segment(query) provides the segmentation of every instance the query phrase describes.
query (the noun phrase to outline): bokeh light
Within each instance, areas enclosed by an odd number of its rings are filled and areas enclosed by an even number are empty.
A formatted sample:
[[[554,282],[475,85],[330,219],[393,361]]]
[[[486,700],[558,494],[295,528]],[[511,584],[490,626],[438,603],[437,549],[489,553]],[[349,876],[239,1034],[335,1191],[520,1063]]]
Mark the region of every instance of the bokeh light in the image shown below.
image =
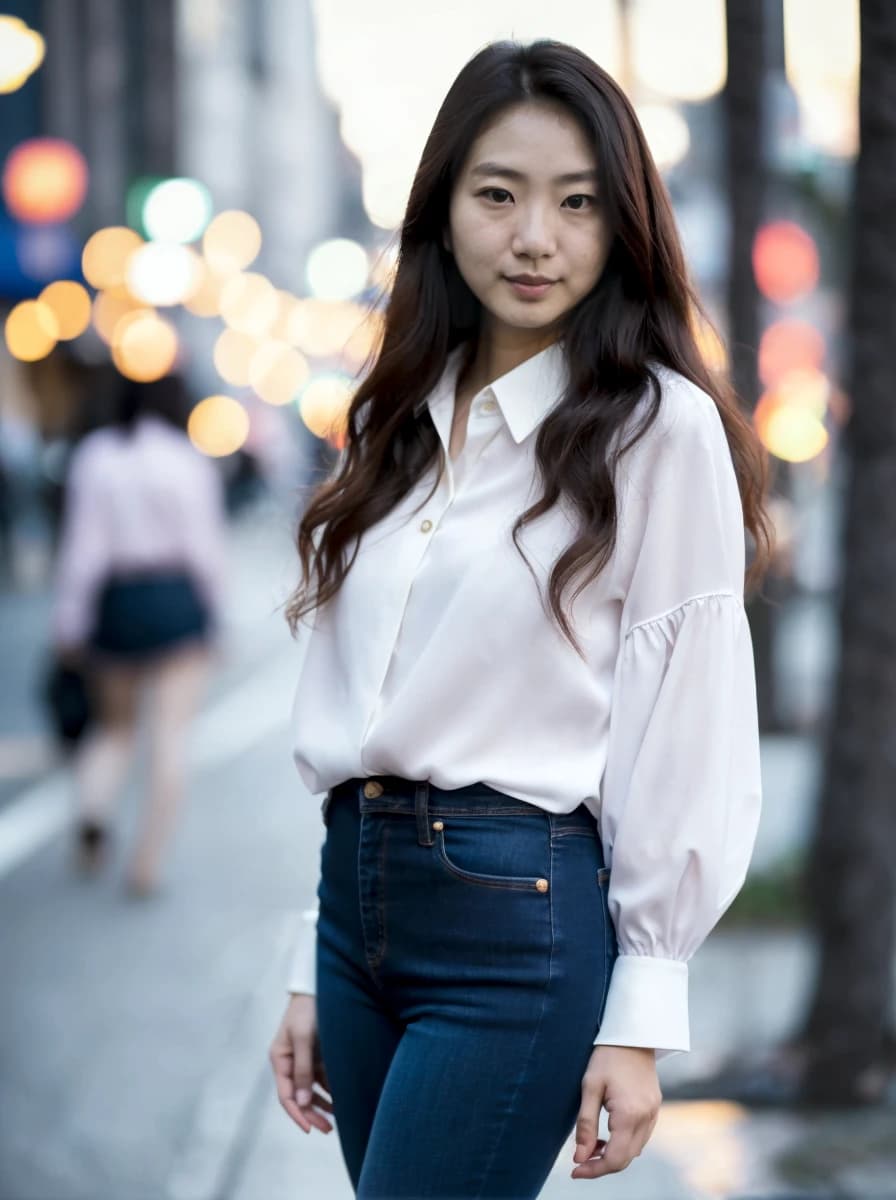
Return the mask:
[[[173,178],[157,184],[150,190],[144,201],[142,211],[142,223],[149,237],[160,242],[186,243],[201,237],[212,216],[212,203],[209,191],[201,182],[187,178]]]
[[[86,289],[76,281],[66,280],[59,280],[45,287],[37,299],[52,311],[58,326],[57,339],[62,340],[70,340],[82,334],[90,323],[92,306],[90,296]]]
[[[129,257],[126,272],[126,283],[133,296],[149,305],[158,306],[169,306],[182,303],[197,291],[203,280],[203,264],[198,254],[187,246],[177,243],[150,242],[143,245]]]
[[[822,452],[829,440],[824,420],[832,390],[830,382],[822,372],[811,368],[799,368],[783,375],[777,383],[762,395],[753,414],[754,423],[761,440],[770,452],[780,459],[796,463],[808,461]]]
[[[277,292],[278,307],[276,316],[269,329],[269,336],[284,341],[290,341],[290,323],[294,314],[302,303],[292,292],[280,288]]]
[[[859,4],[853,0],[784,0],[783,10],[785,62],[787,79],[798,99],[801,137],[826,154],[846,158],[852,157],[858,150],[858,99],[860,43]]]
[[[116,327],[122,318],[137,311],[148,313],[154,311],[129,295],[120,294],[116,291],[101,291],[94,297],[92,309],[92,324],[100,338],[111,346]]]
[[[91,236],[86,243],[82,255],[82,271],[87,282],[99,290],[121,286],[125,283],[129,258],[144,245],[144,240],[136,231],[124,226],[113,226],[101,229]]]
[[[720,91],[724,84],[727,72],[726,22],[724,0],[676,0],[675,4],[664,0],[640,0],[631,7],[631,39],[634,70],[639,79],[648,89],[665,98],[694,102],[706,100]]]
[[[73,216],[82,206],[88,187],[88,169],[83,155],[74,145],[61,139],[42,137],[22,142],[11,151],[5,162],[2,178],[2,192],[9,212],[21,222],[42,224],[63,222]]]
[[[168,321],[151,311],[139,310],[123,316],[114,329],[111,344],[113,361],[120,372],[128,378],[142,382],[149,382],[160,378],[171,370],[177,358],[178,342],[176,330]]]
[[[260,398],[272,405],[284,405],[290,402],[309,377],[311,368],[303,355],[295,348],[286,342],[275,339],[266,339],[257,349],[249,365],[249,383]]]
[[[638,106],[637,114],[653,156],[659,168],[665,170],[677,165],[686,157],[690,147],[690,132],[686,121],[678,110],[670,104],[646,103]]]
[[[200,278],[198,286],[194,292],[183,301],[184,307],[193,314],[203,317],[211,317],[220,315],[220,301],[222,289],[228,277],[215,274],[203,258],[199,258],[198,263]]]
[[[238,387],[249,386],[249,366],[259,345],[258,340],[250,335],[234,329],[225,329],[216,340],[213,353],[214,364],[220,376],[227,382]]]
[[[342,354],[347,366],[353,369],[359,369],[365,365],[370,357],[381,349],[385,325],[385,318],[382,310],[372,309],[350,335],[342,348]]]
[[[8,15],[0,15],[0,93],[7,94],[18,90],[41,64],[45,55],[45,45],[43,37],[37,32],[29,27],[22,19]]]
[[[58,322],[51,308],[41,301],[27,300],[14,306],[6,320],[4,330],[6,344],[12,356],[22,361],[36,361],[47,356],[56,345],[59,333]]]
[[[306,354],[318,357],[328,357],[340,354],[351,338],[355,336],[367,318],[368,309],[351,301],[331,301],[316,299],[301,300],[291,313],[288,324],[288,340]]]
[[[201,400],[193,409],[189,416],[187,432],[194,445],[207,456],[222,457],[235,453],[244,445],[249,433],[250,423],[249,416],[244,407],[236,400],[226,395],[216,394]]]
[[[213,217],[203,235],[202,245],[204,255],[211,269],[217,274],[226,275],[242,270],[253,262],[260,251],[262,238],[258,222],[249,214],[239,210],[228,210]]]
[[[762,334],[759,347],[758,368],[760,378],[766,386],[772,385],[786,373],[795,369],[805,367],[820,368],[825,358],[825,342],[820,332],[807,322],[794,319],[783,319],[772,323]]]
[[[265,276],[250,272],[243,272],[232,275],[222,287],[220,297],[220,311],[223,321],[232,328],[258,338],[266,334],[277,317],[279,308],[278,292]]]
[[[298,399],[299,412],[305,425],[311,433],[320,438],[329,440],[340,449],[344,443],[347,425],[347,414],[354,391],[353,381],[341,373],[325,373],[313,377],[303,389]]]
[[[702,358],[709,370],[715,372],[722,372],[728,369],[728,353],[723,341],[714,327],[697,312],[693,316],[693,330],[695,339]]]
[[[769,299],[780,304],[787,304],[807,294],[818,283],[820,267],[817,248],[811,236],[796,223],[788,221],[775,221],[764,226],[756,233],[752,253],[753,269],[758,288]]]
[[[362,291],[366,285],[369,272],[369,263],[367,253],[359,243],[347,238],[334,238],[321,243],[314,248],[309,255],[306,267],[306,278],[311,295],[322,299],[348,300]]]

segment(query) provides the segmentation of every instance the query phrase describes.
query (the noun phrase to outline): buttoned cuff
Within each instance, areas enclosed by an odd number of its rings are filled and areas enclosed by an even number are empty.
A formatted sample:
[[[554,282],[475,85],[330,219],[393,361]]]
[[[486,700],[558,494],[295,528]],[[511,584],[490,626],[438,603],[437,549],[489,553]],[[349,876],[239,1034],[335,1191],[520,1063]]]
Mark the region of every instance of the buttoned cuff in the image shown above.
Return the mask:
[[[315,908],[302,911],[298,930],[298,934],[288,973],[287,990],[290,994],[304,993],[316,996],[316,948],[317,932],[316,923],[319,909]]]
[[[593,1044],[654,1048],[657,1061],[670,1055],[690,1051],[688,1008],[688,967],[686,962],[672,959],[620,954],[614,963],[602,1023]]]

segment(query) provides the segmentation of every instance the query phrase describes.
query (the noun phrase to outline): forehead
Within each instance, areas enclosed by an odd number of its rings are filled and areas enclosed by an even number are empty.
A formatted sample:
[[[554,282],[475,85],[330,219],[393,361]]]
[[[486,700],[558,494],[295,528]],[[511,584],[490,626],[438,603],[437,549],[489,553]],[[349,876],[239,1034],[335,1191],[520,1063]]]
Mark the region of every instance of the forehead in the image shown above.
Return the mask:
[[[593,146],[576,117],[560,105],[529,102],[515,105],[496,116],[477,136],[465,163],[465,172],[469,173],[485,162],[495,162],[519,169],[533,176],[552,176],[562,171],[582,171],[596,168],[596,158]]]

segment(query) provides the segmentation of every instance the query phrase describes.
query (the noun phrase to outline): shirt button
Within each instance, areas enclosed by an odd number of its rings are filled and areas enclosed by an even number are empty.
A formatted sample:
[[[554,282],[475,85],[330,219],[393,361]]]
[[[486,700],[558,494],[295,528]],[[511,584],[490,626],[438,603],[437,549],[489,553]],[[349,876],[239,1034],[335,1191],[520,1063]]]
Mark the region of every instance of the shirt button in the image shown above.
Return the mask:
[[[495,400],[491,399],[487,399],[481,403],[481,411],[486,412],[492,412],[496,410],[497,404]]]
[[[420,530],[423,532],[428,532],[432,527],[432,521],[428,519],[424,519],[420,526]]]

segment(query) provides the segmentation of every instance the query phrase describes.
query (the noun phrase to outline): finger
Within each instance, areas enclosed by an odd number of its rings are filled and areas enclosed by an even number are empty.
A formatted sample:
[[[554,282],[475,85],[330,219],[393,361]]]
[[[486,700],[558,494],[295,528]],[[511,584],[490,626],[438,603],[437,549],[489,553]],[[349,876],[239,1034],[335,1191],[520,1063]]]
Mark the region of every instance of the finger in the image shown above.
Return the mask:
[[[634,1156],[631,1152],[633,1130],[626,1128],[613,1131],[600,1156],[591,1158],[576,1167],[572,1174],[572,1178],[597,1178],[624,1170],[630,1163]]]
[[[295,1071],[295,1057],[291,1050],[284,1048],[278,1044],[271,1046],[269,1056],[274,1074],[278,1100],[291,1119],[306,1133],[310,1133],[312,1124],[329,1132],[329,1123],[314,1113],[310,1105],[300,1105],[297,1101],[294,1079]]]
[[[574,1162],[581,1163],[594,1153],[598,1142],[599,1119],[603,1100],[603,1089],[593,1089],[583,1091],[582,1101],[575,1125],[575,1139]]]

